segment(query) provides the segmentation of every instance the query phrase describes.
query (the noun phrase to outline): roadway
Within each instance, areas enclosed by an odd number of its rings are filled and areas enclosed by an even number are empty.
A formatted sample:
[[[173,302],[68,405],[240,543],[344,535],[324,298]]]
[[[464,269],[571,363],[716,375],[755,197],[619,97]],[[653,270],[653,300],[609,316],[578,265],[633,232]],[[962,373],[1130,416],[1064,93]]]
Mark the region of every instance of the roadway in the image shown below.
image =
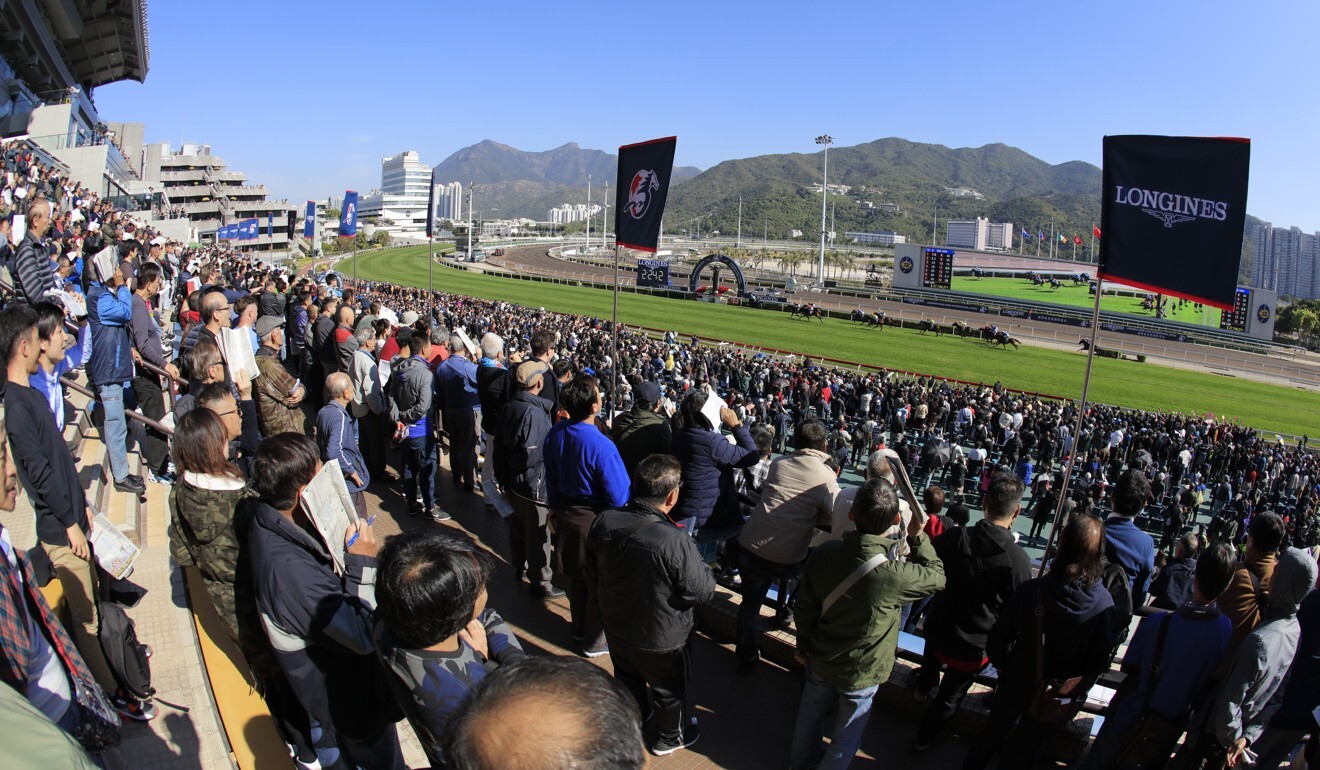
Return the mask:
[[[1097,336],[1097,346],[1133,355],[1145,355],[1177,367],[1230,375],[1244,374],[1255,380],[1311,389],[1320,388],[1320,358],[1307,354],[1290,354],[1283,352],[1266,355],[1197,344],[1144,339],[1138,336],[1100,331]],[[872,298],[842,297],[805,290],[789,293],[793,302],[812,302],[824,309],[847,312],[857,308],[870,312],[881,310],[891,317],[911,321],[929,319],[946,326],[956,320],[977,327],[993,323],[1028,344],[1054,348],[1077,349],[1079,339],[1090,331],[1067,325],[955,310],[928,308]],[[488,258],[491,264],[512,271],[566,279],[610,283],[615,275],[612,268],[579,263],[548,256],[546,244],[506,249],[505,256]],[[632,286],[635,282],[634,270],[621,268],[619,274],[620,286]],[[686,284],[688,273],[673,270],[670,279],[677,284]],[[757,285],[756,275],[747,275],[749,285]]]

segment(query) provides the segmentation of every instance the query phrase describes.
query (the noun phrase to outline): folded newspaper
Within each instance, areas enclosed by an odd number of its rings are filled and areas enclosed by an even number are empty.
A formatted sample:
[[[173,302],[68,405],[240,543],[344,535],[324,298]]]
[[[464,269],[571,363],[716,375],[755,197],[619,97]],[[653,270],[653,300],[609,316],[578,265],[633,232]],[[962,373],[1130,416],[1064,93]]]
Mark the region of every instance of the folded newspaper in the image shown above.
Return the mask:
[[[100,283],[105,283],[118,267],[118,246],[110,245],[96,253],[92,258],[93,276]]]
[[[358,521],[356,510],[348,491],[340,464],[336,459],[325,463],[302,494],[303,507],[325,543],[339,574],[344,573],[345,544],[346,534]]]
[[[102,513],[97,512],[93,520],[93,525],[90,540],[97,562],[105,571],[117,579],[125,579],[132,571],[134,564],[140,553],[140,549],[135,545]]]

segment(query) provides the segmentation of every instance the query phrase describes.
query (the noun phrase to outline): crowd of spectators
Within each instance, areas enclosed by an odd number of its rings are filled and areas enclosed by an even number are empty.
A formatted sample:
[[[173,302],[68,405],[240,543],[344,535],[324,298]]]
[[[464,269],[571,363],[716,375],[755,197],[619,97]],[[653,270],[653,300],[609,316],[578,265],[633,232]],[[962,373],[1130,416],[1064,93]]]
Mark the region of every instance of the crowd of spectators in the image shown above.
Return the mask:
[[[701,735],[690,692],[696,611],[722,583],[741,596],[732,666],[744,677],[758,676],[763,625],[793,626],[805,681],[787,758],[791,767],[847,768],[860,744],[878,687],[890,679],[903,630],[926,639],[912,694],[925,710],[908,750],[930,751],[974,681],[997,681],[985,727],[972,741],[963,767],[1031,764],[1049,727],[1069,720],[1118,655],[1124,678],[1085,767],[1156,767],[1168,760],[1275,768],[1314,730],[1320,609],[1314,596],[1320,479],[1305,440],[1291,447],[1230,420],[1093,405],[1079,420],[1076,405],[984,384],[824,367],[809,358],[775,357],[669,333],[659,338],[596,319],[384,283],[346,282],[333,273],[296,275],[224,248],[175,244],[42,165],[23,145],[5,145],[1,234],[24,227],[0,252],[14,289],[0,317],[0,351],[7,363],[3,508],[12,509],[19,481],[36,511],[39,546],[27,555],[4,544],[0,674],[39,714],[87,746],[88,692],[102,692],[120,716],[149,721],[156,706],[128,689],[104,656],[99,598],[116,588],[94,565],[90,510],[62,434],[65,407],[60,376],[86,371],[116,491],[142,495],[149,481],[169,485],[171,556],[198,573],[296,759],[303,766],[401,767],[396,722],[408,718],[435,767],[635,766],[693,745]],[[448,527],[435,490],[445,480],[507,524],[506,556],[531,601],[567,600],[572,635],[583,657],[611,656],[615,682],[588,663],[529,656],[487,597],[494,566],[488,551]],[[356,519],[339,543],[325,539],[302,495],[329,462],[337,462]],[[388,495],[396,479],[412,526],[382,544],[373,532],[367,489]],[[65,630],[40,597],[29,559],[39,553],[70,596],[71,625]],[[1040,576],[1030,554],[1049,538],[1057,542]],[[95,268],[92,257],[110,247],[112,268]]]

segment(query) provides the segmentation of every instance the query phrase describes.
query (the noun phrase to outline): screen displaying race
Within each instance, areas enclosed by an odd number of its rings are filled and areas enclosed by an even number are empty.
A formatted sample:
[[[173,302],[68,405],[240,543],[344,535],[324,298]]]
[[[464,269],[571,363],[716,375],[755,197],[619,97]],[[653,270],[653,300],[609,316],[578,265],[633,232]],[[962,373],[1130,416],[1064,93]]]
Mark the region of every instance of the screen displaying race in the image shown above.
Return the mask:
[[[960,252],[954,259],[948,288],[953,291],[1028,302],[1042,302],[1090,310],[1094,303],[1095,266],[1089,263],[1025,258],[1007,255],[976,258]],[[1244,332],[1245,326],[1221,327],[1221,310],[1182,299],[1157,295],[1146,290],[1105,281],[1101,307],[1103,311],[1126,313],[1152,320],[1165,320]],[[926,274],[933,269],[928,264]],[[1243,300],[1239,294],[1239,307]]]

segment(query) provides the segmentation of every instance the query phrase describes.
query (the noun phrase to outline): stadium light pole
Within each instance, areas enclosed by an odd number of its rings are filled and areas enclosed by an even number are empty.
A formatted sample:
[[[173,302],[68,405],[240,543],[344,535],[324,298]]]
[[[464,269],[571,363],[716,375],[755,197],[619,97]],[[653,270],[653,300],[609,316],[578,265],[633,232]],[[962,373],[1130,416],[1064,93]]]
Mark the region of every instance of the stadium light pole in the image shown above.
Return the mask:
[[[817,287],[824,288],[824,265],[826,234],[825,228],[826,218],[826,203],[828,195],[828,147],[832,144],[833,138],[826,134],[815,138],[815,143],[824,147],[823,164],[821,223],[821,235],[818,268],[818,276]]]

